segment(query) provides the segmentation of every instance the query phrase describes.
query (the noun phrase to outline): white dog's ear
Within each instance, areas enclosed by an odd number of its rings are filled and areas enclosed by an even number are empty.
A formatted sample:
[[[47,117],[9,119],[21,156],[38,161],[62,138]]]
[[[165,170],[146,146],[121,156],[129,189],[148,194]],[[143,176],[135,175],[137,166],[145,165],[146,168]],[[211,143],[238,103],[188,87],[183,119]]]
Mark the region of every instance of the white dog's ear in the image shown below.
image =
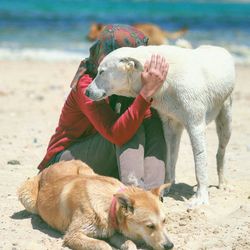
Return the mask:
[[[123,70],[131,72],[131,71],[136,70],[143,71],[143,67],[141,63],[137,60],[133,58],[129,57],[125,57],[127,58],[123,58],[120,60],[120,64]]]

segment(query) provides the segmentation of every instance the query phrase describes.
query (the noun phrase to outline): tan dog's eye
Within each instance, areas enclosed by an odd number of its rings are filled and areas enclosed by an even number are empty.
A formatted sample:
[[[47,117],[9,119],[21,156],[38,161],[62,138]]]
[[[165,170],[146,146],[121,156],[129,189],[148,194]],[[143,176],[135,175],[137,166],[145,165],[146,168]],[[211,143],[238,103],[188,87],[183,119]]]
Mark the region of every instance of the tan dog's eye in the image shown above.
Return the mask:
[[[164,218],[162,222],[164,224],[166,224],[166,218]]]
[[[147,225],[147,226],[149,229],[154,230],[155,229],[155,225],[151,224]]]

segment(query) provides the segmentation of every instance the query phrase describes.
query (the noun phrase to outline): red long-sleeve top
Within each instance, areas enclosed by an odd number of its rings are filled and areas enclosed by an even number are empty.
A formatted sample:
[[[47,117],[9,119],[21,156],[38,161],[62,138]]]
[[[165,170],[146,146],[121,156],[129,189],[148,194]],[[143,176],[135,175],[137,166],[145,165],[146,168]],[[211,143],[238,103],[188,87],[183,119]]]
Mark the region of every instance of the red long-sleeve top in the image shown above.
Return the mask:
[[[141,124],[145,116],[150,113],[149,109],[151,104],[145,100],[141,95],[137,96],[131,105],[120,117],[113,111],[108,102],[108,100],[104,100],[96,102],[93,101],[85,95],[85,90],[92,81],[92,78],[88,75],[84,75],[78,83],[76,90],[71,90],[63,107],[59,121],[59,123],[54,134],[51,138],[48,146],[46,155],[38,167],[41,170],[45,168],[47,163],[58,153],[70,146],[74,142],[86,136],[99,132],[101,135],[114,144],[121,145],[127,142],[135,133]]]

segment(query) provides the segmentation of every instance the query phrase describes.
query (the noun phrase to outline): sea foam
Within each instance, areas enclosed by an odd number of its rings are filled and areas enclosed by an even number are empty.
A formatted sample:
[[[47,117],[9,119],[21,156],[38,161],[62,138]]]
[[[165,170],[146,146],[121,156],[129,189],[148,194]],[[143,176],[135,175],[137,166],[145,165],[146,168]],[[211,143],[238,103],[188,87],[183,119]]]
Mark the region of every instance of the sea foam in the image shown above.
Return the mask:
[[[4,48],[0,48],[0,60],[31,60],[52,61],[79,61],[86,57],[86,53],[85,55],[80,52],[76,52],[61,50],[52,49],[36,48],[24,48],[20,49]]]
[[[10,48],[0,48],[0,60],[27,60],[36,61],[34,60],[43,61],[79,61],[88,56],[87,51],[82,52],[80,51],[71,51],[55,49],[35,48],[23,48],[19,49],[15,48],[16,49]],[[225,47],[233,56],[237,64],[246,64],[250,65],[250,47],[242,45],[230,45]]]

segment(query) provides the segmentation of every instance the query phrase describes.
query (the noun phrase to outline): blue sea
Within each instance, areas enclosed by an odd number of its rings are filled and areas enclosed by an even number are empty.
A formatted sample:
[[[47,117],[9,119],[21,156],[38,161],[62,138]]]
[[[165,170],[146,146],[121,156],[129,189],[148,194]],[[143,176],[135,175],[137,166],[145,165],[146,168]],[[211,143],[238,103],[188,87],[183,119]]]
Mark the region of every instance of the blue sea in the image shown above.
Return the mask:
[[[7,59],[14,60],[26,58],[32,59],[51,60],[79,60],[88,55],[88,50],[91,44],[86,39],[90,24],[94,22],[109,23],[131,24],[136,23],[153,23],[169,31],[173,31],[183,27],[188,27],[188,31],[183,38],[191,43],[194,48],[202,44],[210,44],[222,46],[231,51],[237,62],[244,63],[250,63],[250,2],[246,1],[215,1],[189,0],[185,1],[173,0],[101,0],[23,0],[0,0],[0,59]]]

